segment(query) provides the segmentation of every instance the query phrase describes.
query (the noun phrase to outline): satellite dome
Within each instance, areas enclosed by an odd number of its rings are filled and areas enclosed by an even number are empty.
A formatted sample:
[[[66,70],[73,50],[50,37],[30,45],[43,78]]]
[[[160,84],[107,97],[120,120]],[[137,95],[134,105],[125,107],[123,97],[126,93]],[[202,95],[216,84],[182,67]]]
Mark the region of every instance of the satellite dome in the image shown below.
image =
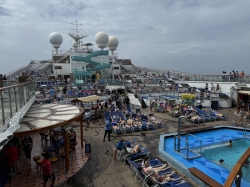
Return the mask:
[[[109,50],[113,52],[114,51],[115,51],[119,43],[118,39],[114,36],[109,36],[109,41],[107,45],[108,45]]]
[[[78,43],[75,41],[72,42],[72,47],[76,48],[77,46],[78,48]]]
[[[54,32],[50,34],[49,38],[50,42],[53,46],[55,48],[59,48],[63,41],[63,37],[58,33],[56,32]]]
[[[109,38],[107,34],[103,32],[98,32],[95,36],[95,40],[98,46],[98,47],[102,49],[106,47],[109,41]]]

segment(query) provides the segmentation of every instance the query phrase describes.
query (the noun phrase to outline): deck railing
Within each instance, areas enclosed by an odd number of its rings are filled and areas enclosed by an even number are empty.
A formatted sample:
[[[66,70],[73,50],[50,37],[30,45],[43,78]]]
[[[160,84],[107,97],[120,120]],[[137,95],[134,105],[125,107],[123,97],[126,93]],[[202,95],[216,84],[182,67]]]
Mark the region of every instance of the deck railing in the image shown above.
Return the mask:
[[[18,84],[4,87],[0,88],[0,128],[3,125],[21,109],[35,94],[35,83],[33,82],[28,82],[26,83]]]

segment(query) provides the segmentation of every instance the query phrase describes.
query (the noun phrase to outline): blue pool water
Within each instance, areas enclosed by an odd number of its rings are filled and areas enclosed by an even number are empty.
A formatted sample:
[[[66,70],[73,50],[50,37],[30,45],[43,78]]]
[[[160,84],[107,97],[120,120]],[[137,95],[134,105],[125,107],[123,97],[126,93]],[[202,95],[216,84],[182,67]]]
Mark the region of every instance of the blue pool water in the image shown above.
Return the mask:
[[[231,163],[226,167],[216,164],[211,160],[219,160],[221,156],[216,156],[212,158],[205,156],[187,160],[183,157],[174,151],[174,137],[170,135],[163,135],[160,137],[159,150],[159,154],[163,157],[172,159],[174,163],[179,164],[180,168],[184,168],[184,170],[188,170],[188,168],[195,167],[197,168],[220,183],[224,184],[231,170],[231,169],[238,160],[238,159],[243,153],[239,153],[237,158],[231,158],[230,154],[227,158],[225,152],[222,158],[224,159],[226,163]],[[238,148],[237,143],[240,138],[241,140],[243,135],[242,130],[234,129],[225,127],[223,128],[217,128],[207,131],[197,132],[192,134],[202,139],[202,147],[215,147],[228,142],[228,140],[233,140],[233,148],[226,147],[233,153],[238,153],[239,151],[235,149]],[[199,148],[200,142],[197,138],[190,136],[188,141],[191,143],[189,145],[191,149],[195,149]],[[247,171],[246,174],[242,176],[248,180],[243,179],[241,186],[246,187],[250,186],[249,180],[250,176],[245,175],[249,173]],[[185,147],[185,143],[183,140],[181,143],[181,147]],[[247,147],[249,142],[246,140],[245,142]],[[186,139],[186,137],[184,136],[181,138]],[[232,163],[231,159],[234,161]],[[230,159],[230,161],[226,160]]]
[[[227,144],[223,144],[212,146],[210,146],[206,148],[202,151],[202,156],[209,160],[219,162],[220,158],[224,160],[222,167],[224,167],[231,171],[234,166],[236,163],[247,149],[250,147],[250,141],[248,140],[243,139],[241,140],[237,140],[233,142],[233,146],[229,148]],[[250,181],[250,166],[245,166],[242,168],[243,178]]]

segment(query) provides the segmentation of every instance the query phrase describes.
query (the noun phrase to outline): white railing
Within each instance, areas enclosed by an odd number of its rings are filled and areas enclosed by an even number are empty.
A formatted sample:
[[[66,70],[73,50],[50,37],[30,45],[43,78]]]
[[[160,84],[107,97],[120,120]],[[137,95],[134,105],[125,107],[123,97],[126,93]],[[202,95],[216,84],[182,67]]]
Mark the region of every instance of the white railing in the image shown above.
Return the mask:
[[[57,59],[55,63],[57,63],[64,59],[68,56],[70,55],[71,51],[71,49],[67,51],[63,54],[62,55],[59,59]]]
[[[52,50],[52,56],[60,56],[66,53],[66,52],[68,52],[69,50],[58,50],[57,52],[56,50]],[[70,49],[71,50],[71,49]]]
[[[15,70],[10,72],[11,73],[6,74],[7,80],[14,80],[18,77],[24,72],[24,73],[28,73],[29,69],[29,65],[25,65],[27,66],[23,66]]]

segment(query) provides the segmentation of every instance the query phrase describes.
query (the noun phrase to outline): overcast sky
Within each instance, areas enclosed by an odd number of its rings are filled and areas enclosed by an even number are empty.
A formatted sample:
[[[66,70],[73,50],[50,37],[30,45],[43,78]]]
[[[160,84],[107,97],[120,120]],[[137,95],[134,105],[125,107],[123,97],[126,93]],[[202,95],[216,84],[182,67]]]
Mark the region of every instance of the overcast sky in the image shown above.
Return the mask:
[[[86,0],[45,0],[41,1],[35,0],[0,0],[0,39],[1,43],[0,48],[0,57],[1,69],[0,73],[7,73],[29,63],[32,60],[46,60],[51,59],[51,51],[53,48],[49,42],[49,35],[53,32],[58,32],[63,36],[64,40],[60,50],[68,50],[71,46],[72,40],[68,34],[71,28],[71,23],[76,20],[83,25],[83,29],[89,36],[82,41],[87,42],[95,43],[95,34],[100,31],[103,31],[118,38],[119,44],[117,51],[120,58],[127,59],[131,59],[135,65],[142,66],[188,72],[207,74],[221,74],[222,70],[229,72],[233,70],[243,70],[248,74],[250,51],[250,0],[201,0],[197,1],[193,0]]]

